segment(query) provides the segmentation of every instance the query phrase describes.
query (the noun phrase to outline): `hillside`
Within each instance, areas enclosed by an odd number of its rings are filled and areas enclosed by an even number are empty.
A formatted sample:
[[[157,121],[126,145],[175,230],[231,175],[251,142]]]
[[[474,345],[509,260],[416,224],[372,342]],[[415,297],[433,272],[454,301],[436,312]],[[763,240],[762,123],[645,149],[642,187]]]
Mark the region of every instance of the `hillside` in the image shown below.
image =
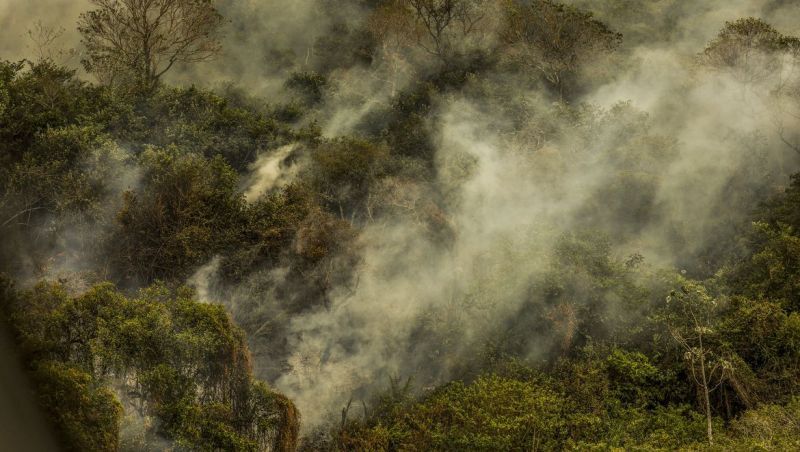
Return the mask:
[[[0,127],[0,326],[16,350],[2,363],[24,376],[32,408],[62,450],[366,450],[800,450],[800,28],[800,7],[791,1],[569,0],[287,0],[228,2],[205,0],[11,0],[0,14]]]

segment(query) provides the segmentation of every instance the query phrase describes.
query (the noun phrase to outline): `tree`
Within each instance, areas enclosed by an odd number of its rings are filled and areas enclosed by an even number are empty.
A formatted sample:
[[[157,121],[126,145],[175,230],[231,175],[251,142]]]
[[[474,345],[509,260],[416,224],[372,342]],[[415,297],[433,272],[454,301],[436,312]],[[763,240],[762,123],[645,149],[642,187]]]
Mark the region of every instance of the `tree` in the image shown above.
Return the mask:
[[[720,302],[708,295],[703,287],[698,284],[686,282],[678,291],[674,291],[667,297],[668,313],[665,320],[670,334],[674,340],[684,351],[684,355],[692,380],[700,392],[706,419],[707,438],[709,443],[713,444],[713,424],[710,395],[727,379],[733,370],[731,360],[724,357],[713,339],[717,332],[715,327],[719,319]]]
[[[492,9],[497,2],[490,0],[392,0],[384,3],[370,18],[368,25],[369,31],[382,45],[384,51],[389,49],[396,54],[403,47],[415,47],[447,63],[456,57],[483,44],[488,34]]]
[[[377,43],[375,60],[386,72],[384,81],[389,84],[391,96],[395,97],[402,76],[408,76],[413,70],[406,51],[413,46],[414,40],[410,34],[403,31],[412,29],[411,22],[412,18],[407,9],[398,1],[391,1],[383,4],[372,13],[367,20],[366,27],[371,36]]]
[[[146,90],[153,90],[160,78],[177,63],[190,63],[204,61],[213,57],[220,50],[219,33],[223,19],[210,0],[90,0],[97,8],[81,15],[78,28],[83,36],[83,42],[88,52],[83,64],[87,71],[94,73],[102,82],[113,84],[128,79]]]
[[[99,451],[117,451],[119,444],[119,425],[123,409],[113,392],[90,374],[72,365],[55,361],[45,361],[36,364],[35,368],[30,374],[41,407],[45,415],[51,422],[65,450],[72,451],[90,450]]]
[[[789,450],[796,449],[798,445],[797,439],[800,435],[800,423],[796,420],[800,419],[800,399],[794,398],[784,406],[771,404],[761,406],[756,409],[750,410],[732,422],[730,427],[731,437],[736,441],[727,449],[746,450]]]
[[[599,56],[612,51],[620,44],[622,36],[608,28],[605,24],[593,18],[591,13],[583,11],[547,0],[536,0],[527,5],[511,2],[507,10],[506,24],[501,34],[501,38],[508,47],[505,56],[509,62],[524,69],[530,68],[541,74],[563,100],[572,80],[586,63]]]
[[[489,374],[478,378],[468,385],[456,380],[438,388],[416,404],[408,396],[408,387],[393,383],[388,393],[378,397],[373,406],[365,409],[368,415],[364,420],[345,421],[337,435],[339,450],[556,450],[564,448],[563,437],[566,421],[564,410],[567,400],[554,386],[545,381],[525,381]]]
[[[430,53],[442,58],[452,53],[457,42],[466,39],[477,30],[486,17],[486,2],[469,0],[407,0],[409,5],[417,21],[422,27],[423,32],[419,39],[419,45]]]
[[[782,67],[788,64],[794,64],[800,50],[800,40],[796,38],[782,35],[769,24],[760,19],[752,18],[742,18],[733,22],[727,22],[716,38],[709,43],[701,55],[701,61],[707,65],[718,70],[728,71],[738,80],[743,83],[752,83],[772,77],[781,77]]]
[[[800,173],[792,175],[790,186],[763,205],[749,233],[744,237],[748,246],[748,253],[728,268],[724,275],[726,282],[733,294],[759,300],[767,300],[779,304],[786,313],[800,312]]]
[[[72,253],[62,253],[54,260],[53,245],[66,236],[92,227],[100,221],[113,186],[107,182],[123,178],[126,156],[105,132],[105,126],[118,115],[120,104],[114,104],[104,90],[77,80],[73,71],[58,66],[46,59],[39,63],[0,63],[0,232],[4,239],[0,244],[0,268],[15,275],[44,270],[74,257]],[[89,241],[80,244],[71,250],[88,250]]]
[[[44,25],[40,20],[34,23],[32,28],[27,31],[37,58],[37,63],[50,62],[56,62],[59,64],[64,65],[77,54],[77,50],[72,48],[68,49],[58,47],[58,43],[63,42],[62,38],[65,32],[64,27],[59,27],[55,28]]]
[[[170,290],[161,284],[142,290],[136,298],[127,298],[110,283],[96,285],[78,296],[69,295],[64,285],[41,283],[28,291],[17,291],[0,276],[0,320],[8,322],[44,414],[53,425],[66,450],[117,450],[120,443],[120,420],[123,413],[158,420],[145,422],[145,440],[163,438],[174,440],[181,450],[295,450],[300,416],[291,401],[253,378],[250,355],[244,334],[234,323],[221,305],[197,302],[193,291],[186,288]]]
[[[203,155],[210,158],[220,154],[236,171],[243,172],[258,158],[259,150],[276,148],[285,145],[293,136],[288,127],[276,121],[274,116],[258,109],[249,100],[242,98],[237,99],[232,91],[223,95],[193,87],[183,88],[165,87],[143,102],[137,104],[142,120],[124,120],[112,124],[115,139],[123,143],[135,154],[140,154],[150,145],[162,147],[174,145],[189,153]]]
[[[194,267],[201,265],[237,241],[245,222],[244,197],[238,191],[238,176],[220,155],[210,160],[195,154],[186,154],[174,147],[166,149],[148,149],[140,157],[140,164],[145,172],[140,188],[123,193],[123,204],[117,215],[117,227],[109,244],[112,249],[111,260],[124,277],[131,282],[151,282],[157,279],[186,278]]]
[[[707,67],[719,72],[727,74],[750,89],[756,90],[764,98],[769,100],[770,113],[778,136],[783,143],[795,152],[800,153],[800,139],[795,131],[797,122],[800,118],[800,111],[797,106],[797,98],[800,93],[800,80],[797,75],[798,64],[800,64],[800,39],[782,34],[769,24],[760,19],[749,17],[726,23],[715,39],[708,44],[700,56],[700,61]]]
[[[313,184],[316,191],[331,210],[338,211],[341,219],[345,221],[348,213],[352,220],[359,214],[369,213],[363,211],[371,186],[384,174],[388,159],[388,148],[362,139],[342,138],[320,143],[312,157],[314,163],[313,172]]]

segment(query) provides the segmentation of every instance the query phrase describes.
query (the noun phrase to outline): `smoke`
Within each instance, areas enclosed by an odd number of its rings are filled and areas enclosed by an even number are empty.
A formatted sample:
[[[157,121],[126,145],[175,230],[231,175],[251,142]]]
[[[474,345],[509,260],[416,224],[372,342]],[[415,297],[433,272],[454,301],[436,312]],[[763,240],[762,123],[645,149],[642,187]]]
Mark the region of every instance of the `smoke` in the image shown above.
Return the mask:
[[[596,17],[624,35],[623,45],[628,49],[636,49],[642,46],[668,46],[683,52],[696,52],[728,21],[744,17],[760,17],[786,34],[796,35],[799,11],[793,1],[775,0],[705,0],[701,2],[687,2],[680,0],[656,0],[644,2],[633,0],[618,0],[602,6],[591,0],[565,0],[564,3],[593,12]]]
[[[57,62],[77,68],[79,64],[79,58],[76,53],[80,47],[80,35],[77,30],[77,22],[79,14],[89,9],[90,4],[88,0],[3,0],[0,4],[0,58],[13,61],[25,58],[35,60],[44,54],[53,57]]]
[[[228,20],[222,30],[222,46],[226,50],[211,61],[198,65],[184,65],[175,68],[166,75],[166,82],[174,84],[201,84],[214,87],[232,84],[245,88],[250,94],[258,96],[275,96],[281,94],[286,75],[292,71],[313,69],[316,62],[314,45],[318,38],[326,35],[333,23],[355,23],[363,17],[357,2],[333,2],[326,0],[246,0],[233,2],[218,2],[217,6],[223,16]],[[80,70],[81,36],[77,29],[77,22],[80,14],[93,8],[89,0],[2,0],[0,4],[0,58],[14,61],[26,58],[34,61],[42,55],[52,56],[57,63]]]
[[[116,381],[112,387],[118,401],[122,404],[124,415],[120,423],[119,440],[119,451],[173,451],[179,448],[175,442],[160,435],[157,426],[160,420],[143,412],[142,401],[135,398],[130,394],[129,386],[121,381]]]
[[[419,212],[392,213],[362,227],[355,247],[361,258],[354,284],[330,289],[330,303],[307,312],[288,313],[295,293],[278,290],[288,276],[285,268],[255,269],[249,281],[223,291],[214,284],[221,263],[217,257],[190,278],[202,299],[219,299],[224,294],[233,313],[247,305],[252,315],[265,315],[271,322],[247,326],[253,338],[276,326],[283,343],[254,345],[256,369],[296,403],[308,429],[319,425],[353,398],[364,398],[387,383],[390,376],[414,376],[424,384],[438,384],[452,377],[492,335],[508,326],[527,303],[541,301],[530,290],[551,268],[554,244],[562,233],[587,228],[604,232],[613,243],[615,259],[639,252],[652,265],[685,268],[702,275],[700,267],[728,233],[749,216],[753,200],[781,185],[798,164],[797,155],[782,142],[778,133],[800,133],[796,112],[787,109],[787,94],[775,90],[798,72],[788,71],[779,78],[743,82],[732,73],[710,71],[697,63],[697,55],[727,21],[751,15],[764,17],[786,35],[796,33],[800,10],[790,2],[755,0],[684,2],[676,0],[614,2],[621,7],[576,0],[569,3],[590,9],[598,8],[597,17],[626,35],[612,75],[579,99],[586,105],[568,114],[517,76],[496,72],[468,82],[462,93],[437,97],[427,127],[434,131],[436,176],[432,181],[397,184],[397,196],[424,197],[435,191],[451,238],[441,241],[419,218]],[[366,13],[355,4],[317,0],[256,2],[252,1],[221,4],[222,14],[229,18],[223,52],[215,62],[184,68],[171,75],[173,81],[212,84],[231,82],[256,95],[285,95],[281,91],[288,72],[324,67],[314,44],[340,22],[357,29]],[[366,117],[385,108],[411,81],[434,70],[439,63],[406,48],[388,47],[376,50],[374,60],[335,67],[328,72],[332,88],[316,112],[325,136],[333,137],[357,131]],[[24,28],[38,17],[71,30],[84,1],[25,2],[14,0],[0,3],[0,53],[12,55],[24,48]],[[290,162],[295,144],[262,154],[254,164],[244,192],[248,202],[292,180],[299,168]],[[533,359],[547,356],[546,331],[531,331],[524,356]],[[607,316],[623,320],[629,315],[608,297]],[[70,30],[64,42],[68,47],[75,38]]]
[[[509,188],[524,177],[514,158],[503,154],[498,145],[480,140],[480,114],[468,105],[460,104],[447,107],[441,129],[440,160],[458,159],[458,154],[467,153],[475,162],[471,177],[460,189],[458,207],[451,211],[453,226],[459,236],[450,249],[439,244],[415,221],[397,219],[369,227],[362,232],[360,240],[364,251],[356,290],[335,294],[330,310],[323,309],[291,319],[290,327],[291,371],[277,380],[276,385],[304,409],[304,418],[310,427],[322,422],[331,410],[342,406],[352,396],[366,397],[370,390],[384,386],[392,375],[413,375],[423,381],[442,381],[457,362],[461,351],[469,348],[480,335],[479,331],[494,326],[518,305],[532,273],[541,269],[538,250],[543,251],[538,218],[548,210],[546,203],[537,203],[532,183]],[[433,322],[432,330],[457,329],[454,338],[460,344],[454,349],[437,350],[448,354],[436,356],[435,344],[416,343],[414,337],[425,322]],[[477,289],[487,292],[470,300],[469,293]],[[479,288],[471,287],[475,281],[489,282]],[[528,264],[512,269],[508,264]]]
[[[245,199],[251,202],[270,190],[284,185],[292,180],[296,174],[298,169],[298,165],[291,163],[286,163],[287,158],[297,147],[296,143],[283,146],[271,153],[263,153],[251,166],[252,174],[245,193]]]
[[[212,292],[212,279],[219,270],[221,261],[219,256],[215,256],[209,263],[201,267],[186,281],[187,285],[194,288],[197,294],[197,298],[199,301],[207,303],[213,301]]]
[[[21,233],[13,228],[5,229],[11,253],[5,267],[23,286],[35,284],[38,279],[57,280],[64,284],[71,293],[81,293],[92,284],[109,279],[108,268],[101,251],[102,241],[97,239],[108,233],[110,225],[108,220],[113,219],[121,205],[123,192],[138,186],[141,175],[139,168],[133,164],[130,152],[104,136],[87,136],[84,128],[69,127],[53,128],[40,136],[41,142],[36,145],[45,148],[62,143],[52,137],[75,141],[85,147],[80,155],[73,156],[75,169],[71,175],[74,184],[86,191],[91,203],[83,208],[59,209],[51,205],[46,208],[47,213],[33,220],[26,219],[24,225],[30,230]],[[36,184],[42,181],[32,180],[6,192],[7,199],[18,206],[32,205],[31,194],[25,191],[40,189]],[[41,174],[42,180],[52,181],[46,171]],[[62,193],[57,185],[57,193]]]
[[[498,116],[503,106],[465,96],[440,97],[431,128],[437,131],[437,179],[433,184],[448,195],[445,207],[455,238],[448,246],[431,238],[428,230],[406,217],[391,217],[365,227],[359,238],[363,262],[358,270],[357,287],[334,290],[330,306],[292,318],[288,328],[289,368],[274,384],[296,402],[309,428],[322,423],[352,398],[363,398],[398,374],[434,384],[445,381],[530,300],[530,286],[548,270],[554,244],[561,232],[590,227],[608,233],[615,246],[615,254],[641,253],[650,264],[683,268],[694,263],[749,215],[755,198],[738,198],[734,193],[768,192],[785,182],[798,157],[777,138],[776,124],[797,131],[791,117],[776,110],[775,79],[745,83],[728,73],[710,71],[696,64],[696,56],[725,21],[760,12],[767,2],[717,2],[679,11],[673,45],[647,41],[627,51],[624,71],[582,98],[590,107],[584,130],[572,122],[556,120],[557,137],[544,143],[498,132],[520,118]],[[538,128],[547,116],[558,116],[557,109],[520,85],[508,89],[528,101],[537,114],[523,127]],[[536,359],[549,351],[534,339],[551,333],[532,332],[526,357]],[[606,310],[610,318],[625,319],[628,315],[610,296]],[[332,127],[339,130],[341,121],[332,121]]]
[[[188,84],[202,83],[207,86],[217,86],[231,84],[244,88],[252,95],[266,97],[272,102],[284,95],[283,88],[287,75],[292,72],[313,70],[317,64],[315,46],[318,38],[327,34],[334,23],[355,23],[361,19],[361,12],[356,2],[320,0],[245,0],[234,2],[218,2],[217,6],[220,12],[228,21],[222,30],[223,35],[222,44],[224,51],[211,62],[180,67],[168,75],[168,82]]]

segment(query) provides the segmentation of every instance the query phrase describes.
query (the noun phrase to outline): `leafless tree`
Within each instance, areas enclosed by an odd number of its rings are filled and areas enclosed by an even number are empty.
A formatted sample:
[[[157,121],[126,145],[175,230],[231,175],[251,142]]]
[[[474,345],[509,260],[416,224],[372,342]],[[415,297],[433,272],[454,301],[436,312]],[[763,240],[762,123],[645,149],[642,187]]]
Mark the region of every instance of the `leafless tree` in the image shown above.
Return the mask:
[[[444,60],[451,57],[461,49],[473,47],[486,37],[488,20],[498,2],[491,0],[404,0],[400,2],[411,14],[414,26],[411,30],[415,38],[417,45],[427,52]]]
[[[27,33],[32,45],[33,50],[39,63],[44,62],[54,62],[58,64],[65,64],[78,53],[74,49],[65,49],[59,45],[63,41],[63,37],[66,30],[61,27],[53,27],[45,25],[42,21],[36,21]]]
[[[90,0],[96,8],[81,15],[78,28],[82,35],[87,54],[83,61],[85,68],[96,75],[101,82],[112,84],[128,79],[147,89],[153,89],[163,75],[177,63],[188,63],[204,61],[213,57],[220,49],[219,34],[223,19],[214,6],[212,0]]]

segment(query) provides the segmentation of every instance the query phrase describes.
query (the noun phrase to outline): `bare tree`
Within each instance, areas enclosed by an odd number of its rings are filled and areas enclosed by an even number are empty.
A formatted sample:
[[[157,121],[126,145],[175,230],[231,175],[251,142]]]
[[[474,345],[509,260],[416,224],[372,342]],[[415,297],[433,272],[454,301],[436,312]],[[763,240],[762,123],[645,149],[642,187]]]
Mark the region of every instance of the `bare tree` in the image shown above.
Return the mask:
[[[452,48],[454,41],[451,37],[453,32],[459,33],[463,36],[467,36],[484,17],[484,13],[472,2],[464,0],[409,0],[408,3],[416,17],[423,27],[427,40],[420,40],[420,44],[426,51],[439,56],[446,55]]]
[[[83,34],[83,42],[87,50],[87,57],[82,61],[87,71],[94,73],[101,82],[112,84],[126,79],[139,84],[143,89],[152,90],[157,84],[161,77],[177,63],[188,63],[204,61],[213,57],[220,49],[219,33],[223,20],[211,0],[90,0],[97,9],[81,14],[78,30]]]
[[[400,0],[395,2],[399,8],[405,9],[409,18],[407,31],[419,47],[428,53],[445,61],[462,50],[479,46],[488,35],[489,18],[499,2],[492,0]]]
[[[403,3],[399,0],[393,0],[385,3],[374,11],[367,20],[367,29],[372,37],[379,43],[376,59],[382,70],[376,71],[377,77],[384,77],[383,81],[389,85],[390,94],[393,98],[396,93],[402,77],[409,76],[413,71],[413,65],[410,60],[408,51],[415,43],[414,34],[407,31],[414,29],[413,17]]]
[[[52,27],[46,25],[40,21],[36,21],[27,33],[32,45],[38,63],[47,62],[54,62],[58,64],[64,65],[77,54],[76,49],[65,49],[59,46],[60,43],[66,30],[61,27]]]

